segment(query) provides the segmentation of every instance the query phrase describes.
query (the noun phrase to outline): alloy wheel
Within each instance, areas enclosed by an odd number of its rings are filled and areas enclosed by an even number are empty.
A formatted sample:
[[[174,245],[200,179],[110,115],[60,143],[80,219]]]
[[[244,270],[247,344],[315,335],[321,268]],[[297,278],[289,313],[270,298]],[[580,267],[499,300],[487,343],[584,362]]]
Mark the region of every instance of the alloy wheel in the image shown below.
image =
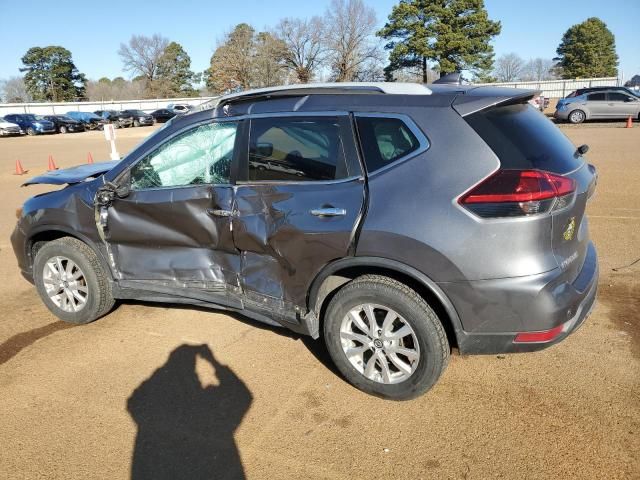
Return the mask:
[[[84,308],[88,299],[88,287],[85,276],[79,266],[72,260],[63,256],[56,256],[49,259],[46,263],[43,272],[43,281],[48,297],[57,307],[66,312],[78,312]]]

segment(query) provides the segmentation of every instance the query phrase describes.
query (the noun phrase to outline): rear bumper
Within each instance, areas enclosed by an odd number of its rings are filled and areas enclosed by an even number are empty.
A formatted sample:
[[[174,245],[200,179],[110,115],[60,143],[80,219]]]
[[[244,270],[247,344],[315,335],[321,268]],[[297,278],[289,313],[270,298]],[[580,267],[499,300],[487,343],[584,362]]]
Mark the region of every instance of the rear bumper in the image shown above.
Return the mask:
[[[595,304],[599,271],[596,250],[590,243],[581,271],[571,283],[563,279],[563,274],[559,269],[536,276],[473,282],[440,283],[459,314],[464,330],[457,333],[460,354],[488,354],[537,351],[560,342],[583,324]],[[549,341],[530,343],[515,343],[518,333],[548,331],[562,326],[562,332]]]

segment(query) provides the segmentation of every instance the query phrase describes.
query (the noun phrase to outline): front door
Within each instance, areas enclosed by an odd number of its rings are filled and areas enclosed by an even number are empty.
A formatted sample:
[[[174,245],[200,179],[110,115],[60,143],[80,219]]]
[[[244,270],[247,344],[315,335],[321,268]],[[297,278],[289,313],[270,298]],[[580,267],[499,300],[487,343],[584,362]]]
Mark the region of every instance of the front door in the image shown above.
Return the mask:
[[[238,122],[212,122],[198,125],[167,140],[155,150],[138,161],[130,168],[131,186],[130,193],[124,198],[115,199],[108,209],[105,232],[120,283],[124,286],[150,289],[158,292],[187,289],[223,295],[237,288],[240,258],[234,245],[230,222],[234,199],[231,175]]]
[[[249,131],[249,152],[243,163],[244,181],[238,181],[233,228],[235,246],[241,253],[241,270],[240,279],[247,307],[268,310],[271,315],[285,320],[305,311],[306,297],[311,282],[324,266],[333,260],[348,256],[353,246],[356,227],[362,213],[364,198],[364,180],[358,159],[349,115],[288,115],[282,116],[262,116],[251,119]]]
[[[640,100],[622,92],[607,92],[608,106],[610,111],[609,116],[617,118],[627,118],[630,116],[635,119],[637,117],[640,103]]]

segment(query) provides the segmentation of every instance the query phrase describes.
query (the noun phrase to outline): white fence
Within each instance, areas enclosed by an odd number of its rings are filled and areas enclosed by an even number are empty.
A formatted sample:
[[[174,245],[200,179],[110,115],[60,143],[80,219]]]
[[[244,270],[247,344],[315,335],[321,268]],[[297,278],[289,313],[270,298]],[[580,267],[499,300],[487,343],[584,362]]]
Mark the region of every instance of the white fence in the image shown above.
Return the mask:
[[[93,112],[97,110],[114,110],[139,109],[149,113],[157,109],[166,108],[168,104],[181,104],[198,105],[215,97],[192,97],[188,98],[157,99],[143,100],[104,101],[96,102],[70,102],[48,103],[24,103],[0,104],[0,116],[19,113],[29,113],[43,115],[60,114],[64,114],[70,111],[74,111]]]
[[[515,82],[488,83],[476,85],[499,86],[536,90],[541,90],[543,96],[550,98],[562,98],[576,89],[595,86],[619,86],[623,84],[622,80],[615,77],[604,77],[600,78],[578,79],[539,81]]]

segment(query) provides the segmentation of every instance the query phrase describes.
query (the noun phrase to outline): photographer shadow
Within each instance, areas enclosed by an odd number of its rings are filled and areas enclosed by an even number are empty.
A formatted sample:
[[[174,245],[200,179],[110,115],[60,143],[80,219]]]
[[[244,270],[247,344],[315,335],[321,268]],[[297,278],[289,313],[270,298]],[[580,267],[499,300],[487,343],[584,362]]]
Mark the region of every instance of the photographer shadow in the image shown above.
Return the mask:
[[[251,405],[252,395],[244,383],[226,366],[219,364],[208,345],[193,346],[184,344],[172,351],[166,363],[159,368],[132,393],[127,402],[127,410],[138,427],[131,467],[131,478],[135,480],[148,479],[240,479],[245,477],[239,453],[234,438],[234,433]],[[196,371],[196,362],[199,357],[215,369],[219,385],[202,385]]]

